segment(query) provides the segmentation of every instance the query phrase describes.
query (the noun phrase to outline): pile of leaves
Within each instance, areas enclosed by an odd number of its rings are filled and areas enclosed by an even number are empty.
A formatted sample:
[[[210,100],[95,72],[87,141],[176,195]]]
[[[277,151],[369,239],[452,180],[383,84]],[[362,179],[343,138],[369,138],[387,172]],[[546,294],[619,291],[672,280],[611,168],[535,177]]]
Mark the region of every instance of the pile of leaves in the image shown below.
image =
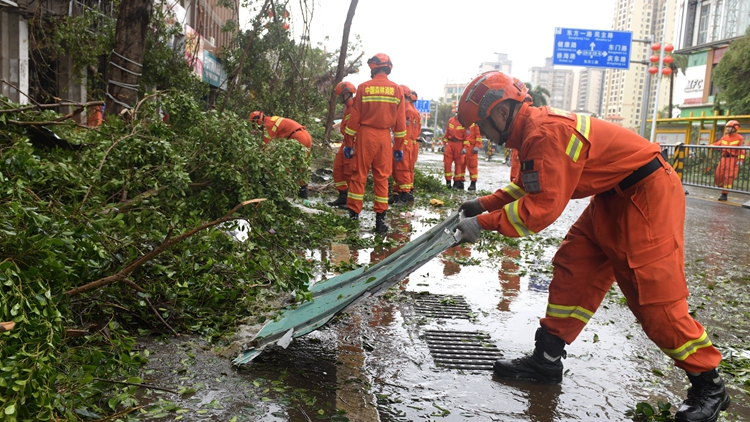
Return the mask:
[[[356,230],[348,220],[331,214],[309,218],[283,199],[294,195],[310,161],[309,153],[295,141],[274,141],[266,146],[244,118],[229,112],[205,111],[189,95],[178,94],[145,97],[132,115],[124,119],[109,119],[96,130],[80,128],[71,122],[43,127],[28,123],[60,120],[54,113],[3,102],[0,121],[0,321],[14,321],[17,327],[0,335],[0,414],[3,420],[73,420],[117,413],[138,404],[131,394],[121,394],[117,383],[129,382],[148,358],[136,345],[135,335],[189,333],[216,340],[255,310],[265,306],[256,299],[267,292],[296,292],[304,300],[313,265],[296,252],[327,242],[331,226]],[[241,221],[250,227],[244,242],[227,234]],[[167,123],[160,110],[170,110]]]

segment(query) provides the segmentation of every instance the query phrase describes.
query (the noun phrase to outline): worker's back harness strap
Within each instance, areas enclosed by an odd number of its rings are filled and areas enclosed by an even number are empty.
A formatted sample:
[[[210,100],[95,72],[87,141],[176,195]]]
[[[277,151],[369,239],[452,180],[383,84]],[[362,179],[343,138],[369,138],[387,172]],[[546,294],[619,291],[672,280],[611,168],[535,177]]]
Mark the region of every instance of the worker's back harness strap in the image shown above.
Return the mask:
[[[642,180],[658,169],[662,167],[662,164],[657,156],[655,158],[635,171],[618,183],[620,190],[624,191]],[[615,187],[603,193],[606,195],[612,195],[616,194]]]

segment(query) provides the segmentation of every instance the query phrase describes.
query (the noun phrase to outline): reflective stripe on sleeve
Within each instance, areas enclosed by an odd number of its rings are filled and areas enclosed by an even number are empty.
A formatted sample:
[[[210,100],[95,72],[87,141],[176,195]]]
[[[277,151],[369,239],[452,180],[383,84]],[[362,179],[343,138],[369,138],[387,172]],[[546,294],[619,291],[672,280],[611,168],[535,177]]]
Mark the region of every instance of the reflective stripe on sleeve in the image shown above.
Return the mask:
[[[590,117],[588,116],[580,115],[576,114],[576,130],[587,140],[588,140],[590,129]]]
[[[502,190],[512,196],[513,198],[517,200],[519,199],[527,194],[522,188],[517,185],[513,183],[508,184],[510,185],[505,186]]]
[[[394,137],[397,138],[402,138],[406,136],[406,131],[404,130],[405,131],[394,132]]]
[[[583,144],[574,133],[573,133],[566,149],[566,154],[570,157],[573,162],[577,162],[578,159],[583,146]]]
[[[661,350],[670,357],[676,360],[682,361],[684,360],[701,348],[712,346],[712,342],[708,338],[707,333],[704,331],[700,338],[689,341],[682,346],[676,349],[670,349],[662,348]]]
[[[519,201],[515,201],[504,206],[504,210],[508,219],[513,226],[516,230],[519,236],[527,236],[534,233],[533,231],[529,230],[527,226],[524,224],[519,215],[518,209],[519,207]]]
[[[593,315],[593,312],[579,306],[566,306],[562,305],[548,304],[546,311],[546,315],[550,317],[561,318],[575,318],[587,324]]]
[[[357,133],[357,131],[351,129],[347,126],[345,129],[346,134],[351,136],[355,136]]]

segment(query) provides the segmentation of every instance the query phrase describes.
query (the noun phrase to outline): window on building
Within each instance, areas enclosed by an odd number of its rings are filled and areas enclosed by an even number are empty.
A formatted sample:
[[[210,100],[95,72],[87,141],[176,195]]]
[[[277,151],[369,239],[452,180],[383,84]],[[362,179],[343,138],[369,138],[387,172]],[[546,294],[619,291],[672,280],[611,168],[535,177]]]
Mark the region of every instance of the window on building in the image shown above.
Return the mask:
[[[710,4],[706,2],[700,6],[701,8],[699,22],[698,34],[697,45],[703,44],[707,42],[709,24]]]

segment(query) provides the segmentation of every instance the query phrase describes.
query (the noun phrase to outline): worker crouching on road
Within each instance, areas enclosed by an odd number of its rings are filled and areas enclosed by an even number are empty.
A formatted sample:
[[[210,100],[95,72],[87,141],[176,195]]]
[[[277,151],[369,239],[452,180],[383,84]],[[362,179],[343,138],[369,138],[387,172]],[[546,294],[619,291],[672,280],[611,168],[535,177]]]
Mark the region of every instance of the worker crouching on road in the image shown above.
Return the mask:
[[[444,138],[445,143],[443,156],[444,170],[444,175],[447,187],[451,189],[451,180],[453,183],[452,188],[464,190],[465,173],[466,169],[465,157],[470,147],[471,129],[462,125],[456,115],[449,119]]]
[[[715,171],[715,184],[723,189],[718,201],[727,201],[728,197],[728,190],[732,187],[733,183],[739,172],[739,167],[743,164],[745,156],[743,149],[732,149],[729,148],[721,150],[721,159]],[[738,121],[734,120],[727,121],[725,129],[725,135],[719,140],[712,145],[717,146],[742,147],[744,142],[743,136],[738,133],[740,126]]]
[[[340,126],[340,131],[344,136],[344,140],[336,154],[333,163],[333,173],[334,185],[338,192],[338,198],[333,201],[328,203],[328,205],[346,209],[346,205],[348,192],[348,185],[352,172],[351,165],[354,148],[354,138],[346,136],[345,129],[351,114],[356,89],[352,83],[348,82],[340,82],[335,88],[335,94],[345,106],[342,119]]]
[[[273,139],[286,139],[295,140],[305,147],[309,155],[312,145],[312,138],[303,125],[291,119],[278,116],[269,117],[260,111],[253,111],[249,117],[250,122],[257,127],[265,127],[263,142],[267,144]],[[304,199],[308,198],[307,181],[301,179],[299,186],[298,196]]]
[[[389,231],[385,220],[388,208],[388,178],[391,174],[393,158],[397,162],[402,161],[404,156],[404,139],[406,135],[405,114],[405,103],[402,88],[387,78],[393,66],[390,58],[382,52],[368,59],[372,79],[363,83],[358,86],[353,108],[346,130],[346,136],[357,137],[354,153],[354,163],[347,201],[347,205],[350,211],[350,218],[358,219],[363,206],[364,188],[368,173],[372,170],[374,186],[374,210],[376,214],[376,230],[379,234]],[[394,138],[392,146],[391,130]]]
[[[463,203],[459,208],[466,216],[457,225],[462,242],[476,242],[482,230],[494,230],[508,237],[519,237],[541,231],[560,216],[570,199],[593,196],[589,205],[570,229],[555,256],[546,314],[536,332],[534,354],[515,359],[495,361],[494,371],[497,377],[551,383],[562,382],[564,346],[573,342],[593,315],[615,280],[626,298],[629,307],[650,339],[681,368],[686,371],[692,386],[675,415],[675,421],[716,421],[720,411],[728,407],[730,400],[717,369],[722,355],[712,344],[705,330],[688,312],[688,291],[684,274],[684,192],[679,178],[661,156],[659,147],[628,130],[604,121],[547,107],[536,108],[523,101],[527,88],[519,80],[501,72],[495,71],[481,74],[468,85],[459,103],[459,117],[464,126],[476,122],[489,140],[519,151],[521,177],[493,194]]]

